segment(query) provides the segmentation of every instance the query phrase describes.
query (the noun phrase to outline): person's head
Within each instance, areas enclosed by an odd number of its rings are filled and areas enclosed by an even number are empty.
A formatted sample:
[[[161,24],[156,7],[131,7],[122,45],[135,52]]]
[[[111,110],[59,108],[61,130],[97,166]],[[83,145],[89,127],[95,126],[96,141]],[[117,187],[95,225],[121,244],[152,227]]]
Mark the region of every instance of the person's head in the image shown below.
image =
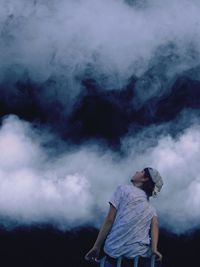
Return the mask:
[[[163,180],[159,173],[156,169],[150,167],[146,167],[141,171],[137,171],[133,176],[131,179],[131,182],[136,186],[144,190],[148,198],[152,196],[156,196],[158,192],[160,192],[161,189],[163,185]]]

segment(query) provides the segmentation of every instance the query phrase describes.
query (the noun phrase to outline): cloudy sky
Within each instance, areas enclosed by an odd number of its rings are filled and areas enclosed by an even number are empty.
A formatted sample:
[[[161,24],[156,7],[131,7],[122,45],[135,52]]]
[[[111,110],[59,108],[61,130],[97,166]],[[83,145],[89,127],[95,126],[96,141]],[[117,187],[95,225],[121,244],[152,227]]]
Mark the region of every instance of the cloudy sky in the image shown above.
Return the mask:
[[[75,0],[61,1],[45,0],[15,1],[1,0],[0,15],[0,109],[1,117],[0,140],[0,213],[2,224],[10,229],[18,225],[33,225],[49,223],[60,229],[71,229],[78,226],[91,225],[98,227],[108,208],[108,199],[118,184],[127,183],[134,172],[148,165],[157,168],[162,175],[165,183],[163,189],[158,198],[152,200],[158,212],[161,227],[170,232],[178,234],[198,229],[200,221],[199,205],[200,197],[200,123],[199,119],[200,95],[200,17],[200,3],[196,0],[170,0],[166,2],[155,0],[101,0]]]

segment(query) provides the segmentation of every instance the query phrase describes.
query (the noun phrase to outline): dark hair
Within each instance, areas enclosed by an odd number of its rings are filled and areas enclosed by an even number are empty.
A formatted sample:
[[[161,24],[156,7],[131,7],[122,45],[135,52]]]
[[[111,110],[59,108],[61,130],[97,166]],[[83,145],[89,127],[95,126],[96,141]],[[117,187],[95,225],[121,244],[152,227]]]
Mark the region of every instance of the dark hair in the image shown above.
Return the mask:
[[[155,183],[153,181],[149,172],[149,169],[148,168],[144,168],[145,176],[145,177],[149,178],[148,180],[144,182],[141,189],[145,191],[146,194],[148,199],[152,196],[155,185]]]

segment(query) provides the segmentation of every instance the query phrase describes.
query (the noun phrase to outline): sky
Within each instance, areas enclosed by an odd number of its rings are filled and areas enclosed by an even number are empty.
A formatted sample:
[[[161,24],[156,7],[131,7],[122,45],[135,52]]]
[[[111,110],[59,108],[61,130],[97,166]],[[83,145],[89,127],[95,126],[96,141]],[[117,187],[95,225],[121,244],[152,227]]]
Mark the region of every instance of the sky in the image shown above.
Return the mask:
[[[200,95],[200,63],[200,3],[196,0],[171,0],[167,1],[151,0],[72,0],[42,0],[19,1],[0,0],[0,116],[0,209],[1,225],[7,229],[23,226],[33,227],[48,224],[62,231],[69,231],[77,227],[93,226],[98,228],[108,209],[109,198],[117,185],[129,182],[132,175],[146,166],[151,166],[159,170],[164,180],[164,186],[159,196],[151,201],[158,211],[160,227],[169,233],[179,235],[199,231],[200,217],[199,209],[200,193],[200,169],[199,165],[200,147],[200,123],[199,119]]]

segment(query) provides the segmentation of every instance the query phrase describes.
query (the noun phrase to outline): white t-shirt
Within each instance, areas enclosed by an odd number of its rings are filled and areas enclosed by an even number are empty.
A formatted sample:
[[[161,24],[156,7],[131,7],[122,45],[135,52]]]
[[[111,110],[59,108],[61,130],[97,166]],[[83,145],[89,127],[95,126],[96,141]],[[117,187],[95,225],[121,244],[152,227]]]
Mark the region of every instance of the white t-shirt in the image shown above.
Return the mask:
[[[151,256],[149,231],[150,229],[151,220],[154,215],[157,216],[155,208],[151,205],[147,199],[146,193],[142,190],[136,187],[132,184],[127,184],[118,186],[112,196],[109,202],[117,209],[115,220],[111,229],[106,239],[104,247],[104,252],[112,257],[116,258],[123,255],[129,258],[132,258],[138,255],[145,257]]]

